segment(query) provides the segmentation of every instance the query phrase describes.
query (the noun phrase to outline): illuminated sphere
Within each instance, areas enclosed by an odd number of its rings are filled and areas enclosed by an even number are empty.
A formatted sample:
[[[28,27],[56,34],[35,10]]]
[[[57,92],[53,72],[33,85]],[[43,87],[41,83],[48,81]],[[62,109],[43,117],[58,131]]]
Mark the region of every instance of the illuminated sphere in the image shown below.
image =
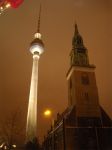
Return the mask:
[[[33,41],[31,42],[30,47],[30,51],[32,54],[37,53],[40,55],[44,52],[44,45],[43,41],[42,41],[40,36],[42,35],[38,34],[35,34],[35,37]]]

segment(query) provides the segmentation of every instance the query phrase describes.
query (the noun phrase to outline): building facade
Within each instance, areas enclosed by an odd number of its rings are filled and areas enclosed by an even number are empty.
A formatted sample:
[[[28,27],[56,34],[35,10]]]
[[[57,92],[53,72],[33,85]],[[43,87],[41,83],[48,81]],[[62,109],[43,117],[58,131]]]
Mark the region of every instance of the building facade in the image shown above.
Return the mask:
[[[43,148],[45,150],[111,150],[112,148],[111,139],[112,141],[112,124],[111,120],[104,110],[101,107],[99,103],[98,91],[96,82],[95,71],[95,66],[90,64],[89,61],[88,55],[88,51],[84,45],[82,36],[80,34],[78,30],[77,24],[75,24],[75,30],[72,42],[72,49],[70,55],[70,69],[69,69],[67,74],[68,88],[68,108],[61,114],[57,114],[57,120],[55,120],[54,124],[48,132],[45,138],[44,137]]]

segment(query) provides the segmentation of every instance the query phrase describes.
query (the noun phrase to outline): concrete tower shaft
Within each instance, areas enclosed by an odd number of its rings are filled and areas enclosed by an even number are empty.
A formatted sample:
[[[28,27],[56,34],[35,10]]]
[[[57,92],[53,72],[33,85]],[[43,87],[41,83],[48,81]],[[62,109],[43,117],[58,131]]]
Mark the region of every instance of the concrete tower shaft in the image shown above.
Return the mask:
[[[27,118],[26,135],[26,143],[32,142],[33,144],[36,142],[34,142],[37,137],[37,100],[38,84],[38,64],[40,56],[44,51],[44,44],[41,38],[40,27],[40,22],[41,6],[40,9],[39,13],[38,26],[37,31],[34,35],[34,38],[30,45],[30,49],[29,49],[31,53],[32,55],[33,53],[33,66],[32,71],[31,82],[29,98],[28,111]]]
[[[35,54],[33,56],[33,66],[32,71],[31,82],[30,89],[29,100],[28,109],[27,120],[26,135],[26,142],[31,141],[36,137],[37,137],[37,93],[38,89],[37,91],[38,85],[38,67],[39,55]]]
[[[40,56],[44,51],[44,46],[42,41],[39,36],[38,38],[37,35],[34,40],[31,43],[30,47],[30,51],[33,55],[33,66],[32,70],[31,83],[30,90],[29,99],[28,110],[27,119],[26,136],[26,143],[30,141],[33,142],[33,138],[34,140],[37,136],[37,100],[38,84],[38,64]],[[40,33],[35,33],[38,35],[40,35]]]

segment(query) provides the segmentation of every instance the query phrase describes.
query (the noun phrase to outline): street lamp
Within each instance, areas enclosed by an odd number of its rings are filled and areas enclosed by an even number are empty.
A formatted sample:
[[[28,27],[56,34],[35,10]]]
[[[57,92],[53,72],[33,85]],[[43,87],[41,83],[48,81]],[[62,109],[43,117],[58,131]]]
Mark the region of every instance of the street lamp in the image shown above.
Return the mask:
[[[50,117],[52,114],[51,110],[49,109],[48,109],[44,111],[44,116],[46,117]]]

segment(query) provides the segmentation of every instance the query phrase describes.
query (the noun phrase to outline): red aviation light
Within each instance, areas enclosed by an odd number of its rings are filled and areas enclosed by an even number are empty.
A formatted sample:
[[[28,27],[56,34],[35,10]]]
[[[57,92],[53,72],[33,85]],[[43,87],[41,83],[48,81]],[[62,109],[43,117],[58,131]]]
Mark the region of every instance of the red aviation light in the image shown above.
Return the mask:
[[[22,5],[20,4],[24,1],[22,0],[7,0],[8,3],[10,3],[12,8],[16,8],[20,6],[18,5]]]

